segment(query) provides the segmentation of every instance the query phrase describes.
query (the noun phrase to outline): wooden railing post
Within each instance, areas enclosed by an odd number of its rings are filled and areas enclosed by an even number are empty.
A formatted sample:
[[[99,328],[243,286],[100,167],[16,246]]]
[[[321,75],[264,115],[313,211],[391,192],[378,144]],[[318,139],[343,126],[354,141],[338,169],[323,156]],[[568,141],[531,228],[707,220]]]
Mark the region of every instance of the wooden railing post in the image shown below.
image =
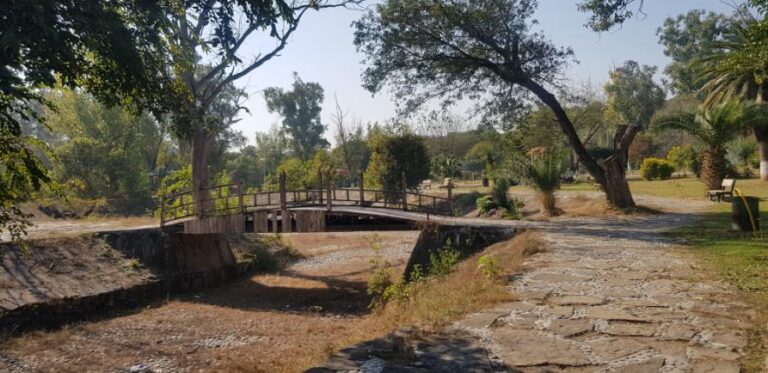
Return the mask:
[[[321,207],[323,204],[323,179],[322,172],[320,171],[318,171],[318,178],[319,182],[318,185],[319,203]]]
[[[240,214],[245,212],[244,205],[244,201],[243,186],[242,182],[238,182],[237,184],[238,192],[238,198],[239,210]]]
[[[164,195],[160,195],[160,226],[163,227],[165,222],[165,197]]]
[[[332,187],[329,182],[329,185],[327,191],[328,195],[327,196],[327,210],[329,213],[332,209],[332,199],[333,201],[332,195],[333,191]]]
[[[280,175],[279,180],[280,204],[282,227],[282,232],[287,233],[291,231],[291,220],[288,212],[287,205],[286,175],[283,171]]]
[[[407,185],[406,176],[405,172],[402,172],[402,194],[403,206],[403,210],[406,211],[408,210],[407,199],[408,196],[407,191]]]
[[[453,208],[452,191],[453,187],[452,183],[448,183],[450,184],[447,187],[448,196],[449,214],[451,216],[453,216]]]
[[[286,176],[285,172],[282,172],[279,177],[279,197],[281,211],[282,210],[286,208],[286,199],[287,195],[286,186]]]
[[[360,201],[360,205],[361,207],[364,206],[365,200],[364,192],[365,194],[364,185],[363,173],[361,170],[360,175],[360,183],[359,187],[360,195],[359,197]]]

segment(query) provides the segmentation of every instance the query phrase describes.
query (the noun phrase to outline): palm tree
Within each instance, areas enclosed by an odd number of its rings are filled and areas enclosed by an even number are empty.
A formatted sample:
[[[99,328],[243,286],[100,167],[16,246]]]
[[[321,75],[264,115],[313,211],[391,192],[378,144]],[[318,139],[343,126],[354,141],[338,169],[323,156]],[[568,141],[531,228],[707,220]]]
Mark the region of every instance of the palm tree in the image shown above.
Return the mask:
[[[701,91],[705,96],[705,105],[710,106],[732,100],[740,101],[746,104],[753,104],[762,105],[768,101],[768,37],[768,20],[757,21],[747,13],[743,13],[744,21],[740,24],[735,24],[733,28],[734,32],[728,39],[711,44],[711,53],[701,59],[703,77],[706,82]],[[768,181],[768,120],[759,120],[749,124],[759,144],[760,150],[760,175],[762,180]]]
[[[705,148],[702,152],[702,165],[701,178],[710,190],[719,188],[722,180],[726,175],[728,169],[726,160],[727,144],[739,136],[745,123],[753,112],[745,109],[743,105],[734,101],[729,101],[715,106],[700,106],[694,110],[684,111],[655,117],[653,122],[657,129],[662,130],[674,129],[686,131],[704,144]]]

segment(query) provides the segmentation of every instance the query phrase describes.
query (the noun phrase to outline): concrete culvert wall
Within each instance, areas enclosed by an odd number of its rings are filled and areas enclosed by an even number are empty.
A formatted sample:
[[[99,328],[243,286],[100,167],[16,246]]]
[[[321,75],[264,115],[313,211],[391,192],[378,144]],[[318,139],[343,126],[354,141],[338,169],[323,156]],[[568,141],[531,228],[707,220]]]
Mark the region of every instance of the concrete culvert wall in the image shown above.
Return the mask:
[[[186,234],[166,234],[157,229],[104,232],[95,234],[53,239],[32,240],[28,243],[30,254],[25,254],[21,248],[9,243],[0,246],[0,335],[25,330],[56,327],[65,323],[108,316],[149,304],[172,294],[198,290],[222,284],[240,277],[244,270],[236,261],[226,236],[217,234],[190,235]]]
[[[430,255],[442,249],[450,240],[452,247],[459,249],[464,258],[493,244],[509,239],[518,233],[518,229],[509,227],[491,226],[464,226],[429,224],[425,224],[407,264],[404,276],[406,280],[410,280],[410,276],[415,266],[419,265],[428,273],[430,265]]]

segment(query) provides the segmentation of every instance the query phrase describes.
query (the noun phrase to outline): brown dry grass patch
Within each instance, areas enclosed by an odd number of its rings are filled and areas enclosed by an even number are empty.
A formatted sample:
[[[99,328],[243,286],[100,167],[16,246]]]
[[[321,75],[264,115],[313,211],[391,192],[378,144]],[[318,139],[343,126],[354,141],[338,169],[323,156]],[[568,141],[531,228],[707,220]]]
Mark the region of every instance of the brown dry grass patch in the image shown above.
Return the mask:
[[[427,330],[436,330],[445,326],[471,312],[487,308],[499,303],[515,300],[515,296],[505,287],[511,276],[522,271],[522,264],[526,257],[546,249],[545,245],[537,232],[524,232],[509,240],[495,244],[461,262],[452,273],[442,278],[429,279],[417,286],[412,300],[405,302],[393,301],[377,311],[357,328],[358,334],[355,342],[369,339],[403,327],[416,325]],[[504,281],[495,281],[486,277],[478,267],[478,259],[483,255],[495,257],[506,275]]]

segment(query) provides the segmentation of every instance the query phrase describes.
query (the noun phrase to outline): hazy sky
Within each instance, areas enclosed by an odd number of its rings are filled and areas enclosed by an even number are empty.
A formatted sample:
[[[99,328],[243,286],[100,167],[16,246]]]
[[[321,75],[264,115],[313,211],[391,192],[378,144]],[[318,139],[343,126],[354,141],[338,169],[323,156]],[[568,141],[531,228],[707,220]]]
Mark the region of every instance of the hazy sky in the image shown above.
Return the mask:
[[[293,80],[293,71],[297,72],[304,81],[319,82],[326,92],[322,116],[324,124],[329,124],[334,107],[334,94],[340,103],[351,115],[364,121],[383,121],[394,115],[394,105],[389,94],[385,91],[373,97],[361,87],[362,56],[355,51],[350,23],[362,16],[361,10],[333,9],[307,14],[282,53],[237,83],[251,95],[245,106],[250,110],[250,114],[244,113],[235,128],[242,131],[252,143],[255,131],[265,131],[272,123],[279,123],[279,117],[268,114],[262,92],[264,88],[274,86],[289,88]],[[667,16],[675,16],[696,8],[731,13],[732,7],[722,0],[646,0],[643,9],[645,16],[635,17],[618,30],[600,34],[595,33],[583,27],[587,16],[576,11],[575,0],[539,0],[540,4],[535,16],[540,22],[539,28],[558,46],[572,46],[579,63],[571,65],[565,77],[576,84],[588,80],[601,86],[605,81],[611,68],[631,59],[643,64],[657,65],[660,72],[668,62],[658,41],[656,30]],[[262,46],[270,46],[269,41],[257,40],[244,47],[243,57],[258,53]],[[326,131],[326,137],[332,138],[333,130]]]

